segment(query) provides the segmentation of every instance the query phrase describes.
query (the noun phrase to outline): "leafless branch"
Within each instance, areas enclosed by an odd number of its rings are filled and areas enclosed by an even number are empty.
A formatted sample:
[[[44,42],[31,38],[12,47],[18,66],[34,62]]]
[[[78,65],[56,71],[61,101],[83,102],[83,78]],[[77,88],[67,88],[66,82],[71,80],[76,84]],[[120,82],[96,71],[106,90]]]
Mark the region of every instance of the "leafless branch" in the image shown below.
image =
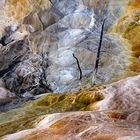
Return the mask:
[[[81,69],[79,61],[77,57],[73,54],[73,56],[76,60],[78,68],[80,73],[80,76],[79,80],[83,79],[82,78],[82,69]]]

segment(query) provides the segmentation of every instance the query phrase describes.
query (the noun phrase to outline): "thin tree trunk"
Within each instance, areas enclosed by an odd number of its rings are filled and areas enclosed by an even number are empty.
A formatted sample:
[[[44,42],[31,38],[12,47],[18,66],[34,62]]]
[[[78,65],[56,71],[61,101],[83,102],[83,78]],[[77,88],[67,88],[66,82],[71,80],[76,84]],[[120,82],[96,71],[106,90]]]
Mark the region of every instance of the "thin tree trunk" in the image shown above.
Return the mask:
[[[96,60],[93,74],[92,79],[92,85],[95,85],[96,83],[96,78],[98,70],[100,59],[101,52],[101,48],[102,44],[104,31],[104,27],[106,19],[104,19],[102,25],[100,37],[100,40],[97,52]]]
[[[79,81],[80,80],[82,79],[82,69],[81,69],[79,61],[77,57],[73,54],[73,56],[76,60],[79,71],[80,75]]]

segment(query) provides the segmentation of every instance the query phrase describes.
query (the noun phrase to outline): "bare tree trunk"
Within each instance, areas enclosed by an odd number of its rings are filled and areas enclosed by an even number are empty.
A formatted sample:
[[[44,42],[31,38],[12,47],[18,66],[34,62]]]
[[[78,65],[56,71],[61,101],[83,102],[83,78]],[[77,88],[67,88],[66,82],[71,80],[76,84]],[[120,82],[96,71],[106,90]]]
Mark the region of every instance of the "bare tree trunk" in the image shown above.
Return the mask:
[[[106,19],[104,19],[102,25],[100,37],[100,40],[97,52],[96,60],[93,74],[92,79],[92,84],[91,82],[92,86],[96,84],[96,78],[98,70],[100,60],[101,50],[102,43],[104,31],[104,27]]]
[[[73,56],[76,60],[79,71],[80,75],[79,81],[80,80],[82,79],[82,69],[81,69],[79,61],[77,57],[73,54]]]

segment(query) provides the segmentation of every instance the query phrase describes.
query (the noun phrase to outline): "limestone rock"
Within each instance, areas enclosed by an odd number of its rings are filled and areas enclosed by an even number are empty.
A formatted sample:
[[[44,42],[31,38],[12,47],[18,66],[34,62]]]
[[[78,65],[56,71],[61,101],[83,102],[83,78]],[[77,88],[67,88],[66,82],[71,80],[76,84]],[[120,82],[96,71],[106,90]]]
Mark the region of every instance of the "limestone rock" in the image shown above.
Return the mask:
[[[2,15],[6,24],[3,29],[10,27],[10,31],[0,30],[2,32],[1,39],[1,50],[6,53],[1,53],[1,70],[5,70],[12,64],[15,59],[20,57],[19,61],[22,61],[15,65],[15,69],[9,72],[9,76],[5,76],[4,79],[8,88],[13,92],[20,94],[28,92],[35,94],[39,94],[47,90],[42,88],[38,91],[40,87],[39,80],[43,72],[46,76],[44,79],[46,85],[52,92],[62,92],[69,91],[91,86],[91,80],[93,75],[95,64],[101,29],[102,20],[107,16],[104,32],[101,57],[99,69],[96,78],[96,84],[109,83],[130,76],[138,74],[139,70],[139,60],[133,54],[134,52],[130,44],[128,36],[121,36],[121,32],[108,32],[114,30],[111,28],[119,28],[125,29],[125,24],[121,24],[117,26],[119,21],[117,19],[123,14],[127,7],[134,10],[126,10],[132,14],[131,17],[125,18],[125,22],[129,22],[131,26],[130,18],[134,17],[131,11],[135,12],[136,16],[138,6],[134,11],[135,3],[133,1],[128,3],[128,0],[118,1],[113,0],[111,1],[107,0],[101,3],[97,0],[92,1],[90,0],[85,1],[77,0],[70,1],[68,0],[53,0],[51,3],[47,0],[36,1],[30,0],[22,1],[16,0],[9,0],[5,5]],[[73,53],[78,58],[83,75],[82,80],[79,80],[79,70],[76,61],[73,56]],[[31,59],[32,57],[38,58],[35,67]],[[24,76],[31,72],[33,72],[30,79]],[[29,42],[23,45],[17,43],[22,40],[25,42]],[[25,78],[23,84],[20,83],[18,79],[22,79]],[[42,68],[41,64],[43,59],[44,66]],[[32,90],[34,86],[39,87]],[[16,51],[16,57],[13,51]],[[10,18],[10,22],[6,20]],[[123,29],[122,32],[126,32]],[[138,32],[136,36],[139,36]]]
[[[12,45],[5,46],[1,46],[0,53],[1,53],[0,58],[0,62],[1,66],[0,70],[2,70],[6,69],[15,61],[20,60],[21,56],[22,57],[27,53],[28,49],[28,44],[27,40],[20,40],[16,42],[11,44]]]
[[[0,125],[1,129],[0,134],[2,136],[12,131],[15,134],[8,135],[3,138],[6,140],[11,138],[32,139],[40,139],[44,138],[45,140],[52,139],[66,138],[81,139],[88,139],[92,138],[97,139],[97,138],[117,140],[117,139],[138,138],[140,137],[140,124],[139,126],[140,118],[139,107],[140,85],[139,87],[140,76],[136,76],[134,77],[127,78],[117,82],[101,87],[81,90],[75,93],[53,94],[49,94],[45,95],[38,99],[34,101],[26,103],[25,105],[13,110],[9,110],[8,112],[0,114]],[[21,122],[23,127],[21,129],[22,131],[15,133],[21,125]],[[77,110],[87,110],[86,112],[80,111],[74,111]],[[49,115],[43,115],[47,113],[54,113]],[[10,119],[13,123],[9,123]],[[66,112],[64,113],[58,113],[59,112]],[[58,112],[56,114],[53,112]],[[74,112],[67,112],[72,111]]]
[[[136,77],[131,77],[112,84],[108,86],[107,87],[104,91],[104,93],[103,93],[105,98],[99,104],[99,106],[100,110],[104,110],[108,109],[111,110],[124,111],[135,110],[139,109],[140,105],[140,99],[139,101],[140,95],[140,88],[139,84],[140,80],[140,76],[134,76]]]
[[[6,89],[4,81],[1,79],[0,80],[0,107],[5,101],[3,100],[7,100],[11,99],[16,96],[15,94],[11,92],[7,89]]]
[[[131,130],[135,126],[130,123],[129,128],[124,122],[124,126],[122,128],[122,122],[117,121],[117,125],[114,125],[114,123],[108,120],[109,119],[102,114],[103,113],[97,112],[72,112],[74,113],[55,114],[47,116],[43,116],[34,129],[23,130],[23,131],[15,133],[16,134],[9,135],[3,138],[3,140],[13,140],[17,139],[32,140],[36,139],[41,140],[43,139],[46,140],[69,139],[73,139],[77,140],[81,139],[88,140],[94,140],[98,139],[103,140],[127,140],[132,139],[136,140],[139,139],[140,135],[139,134],[140,130],[138,127],[131,136]],[[138,126],[136,125],[135,125],[136,128]]]
[[[1,87],[0,88],[0,100],[3,99],[5,99],[15,97],[15,95],[16,94],[12,93],[6,89]]]
[[[0,135],[1,139],[8,140],[22,139],[27,140],[56,140],[60,139],[85,140],[134,140],[140,139],[140,78],[139,74],[140,70],[140,53],[139,49],[140,45],[139,37],[140,13],[140,4],[139,0],[105,0],[101,2],[101,0],[10,0],[0,0],[0,7],[0,79]],[[93,75],[101,31],[102,22],[106,17],[99,68],[96,77],[96,84],[100,86],[90,88]],[[82,71],[82,79],[80,79],[79,64]],[[54,93],[42,94],[50,91]],[[73,92],[64,92],[66,91],[75,91]],[[72,56],[75,55],[77,59]],[[78,58],[79,66],[77,62]],[[82,88],[89,87],[86,89]]]

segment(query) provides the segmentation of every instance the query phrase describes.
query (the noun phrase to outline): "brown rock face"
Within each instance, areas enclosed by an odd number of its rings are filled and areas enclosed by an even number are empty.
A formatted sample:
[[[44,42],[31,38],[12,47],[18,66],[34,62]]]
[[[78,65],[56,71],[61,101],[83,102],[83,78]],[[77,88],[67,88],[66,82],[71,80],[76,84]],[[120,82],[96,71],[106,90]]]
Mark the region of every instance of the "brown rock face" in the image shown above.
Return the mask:
[[[124,14],[119,18],[113,28],[113,32],[117,32],[121,34],[125,39],[127,39],[130,44],[131,50],[132,50],[132,54],[135,58],[136,59],[132,59],[132,64],[130,65],[130,69],[136,71],[140,69],[139,66],[140,47],[140,43],[139,39],[140,33],[140,23],[139,25],[140,17],[140,4],[139,0],[129,0],[128,5],[127,4],[125,11],[124,9]]]
[[[99,103],[100,109],[101,110],[107,110],[105,109],[113,110],[122,111],[136,110],[140,108],[140,90],[139,92],[140,86],[140,76],[136,76],[134,77],[128,78],[124,80],[122,80],[116,83],[114,83],[108,86],[107,87],[104,91],[104,96],[105,96],[104,100],[103,100]]]
[[[140,78],[139,74],[140,70],[140,0],[104,0],[102,3],[101,0],[51,0],[52,4],[47,0],[9,0],[3,9],[1,8],[3,20],[0,24],[7,23],[0,28],[0,55],[0,73],[3,87],[0,88],[0,98],[4,99],[15,96],[10,91],[14,92],[19,95],[26,98],[12,99],[0,102],[0,108],[2,111],[14,106],[20,99],[24,102],[34,95],[34,97],[39,98],[34,101],[30,101],[18,108],[0,113],[0,134],[3,140],[59,140],[63,139],[74,140],[140,140]],[[84,89],[73,93],[53,94],[48,94],[40,98],[38,94],[51,91],[56,92],[74,91],[84,87],[91,87],[90,83],[93,75],[100,36],[102,21],[107,16],[104,31],[103,40],[99,67],[96,77],[96,84],[105,84],[107,85],[94,88]],[[79,66],[82,71],[82,81],[79,77]],[[45,115],[48,113],[53,113],[55,114]],[[11,89],[7,91],[5,88]],[[73,54],[78,58],[73,57]]]
[[[129,123],[129,127],[127,122],[118,120],[112,121],[114,120],[110,118],[105,115],[104,112],[76,112],[74,113],[57,114],[53,115],[44,117],[35,128],[24,131],[19,132],[12,135],[7,136],[2,140],[9,140],[7,139],[13,140],[17,139],[32,140],[36,139],[39,140],[54,140],[65,139],[69,139],[80,140],[78,139],[87,140],[122,140],[124,139],[129,140],[126,138],[133,139],[137,138],[139,139],[140,137],[139,132],[140,134],[140,129],[138,128],[132,133],[131,129],[134,127],[138,127],[138,125]]]
[[[19,20],[23,20],[25,16],[26,16],[34,10],[38,10],[38,12],[40,8],[44,9],[49,7],[50,6],[50,2],[47,0],[8,0],[7,5],[6,7],[8,16],[14,17],[15,19]]]
[[[139,102],[140,94],[140,88],[139,84],[140,80],[140,76],[136,76],[134,77],[128,78],[112,84],[108,85],[100,90],[92,89],[88,91],[91,95],[95,93],[104,96],[101,101],[98,101],[94,106],[93,111],[89,111],[85,112],[81,111],[54,114],[43,116],[38,117],[34,120],[30,119],[30,123],[34,123],[34,128],[25,130],[3,137],[4,140],[13,140],[17,139],[32,140],[36,139],[41,140],[52,140],[65,139],[69,139],[80,140],[78,139],[87,140],[123,140],[140,139],[140,112],[139,114],[140,108],[140,100]],[[90,102],[85,99],[81,98],[81,102]],[[79,100],[80,102],[80,98],[77,99],[77,105]],[[41,105],[41,100],[39,102]]]

